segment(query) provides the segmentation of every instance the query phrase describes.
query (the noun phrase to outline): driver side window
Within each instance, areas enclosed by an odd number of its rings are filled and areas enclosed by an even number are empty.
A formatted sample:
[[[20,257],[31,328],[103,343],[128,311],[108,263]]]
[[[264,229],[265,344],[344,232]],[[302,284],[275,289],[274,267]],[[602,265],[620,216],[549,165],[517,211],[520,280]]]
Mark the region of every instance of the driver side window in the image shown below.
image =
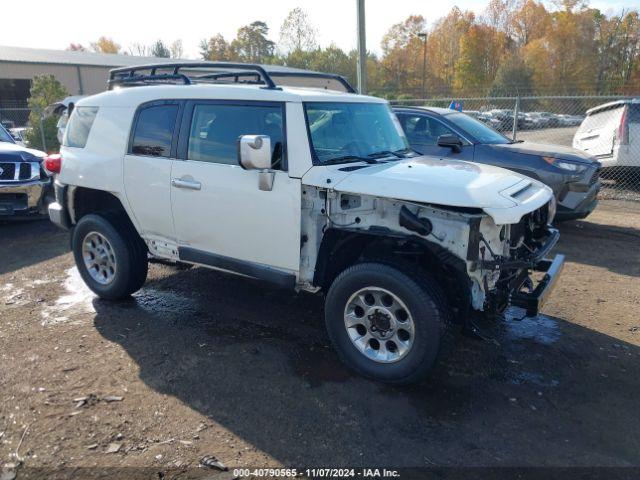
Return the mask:
[[[272,164],[274,169],[283,169],[284,141],[283,108],[279,106],[245,105],[205,103],[194,105],[187,151],[187,160],[233,165],[237,165],[237,141],[240,136],[257,134],[268,135],[271,141]]]
[[[399,115],[401,123],[409,141],[411,144],[437,146],[437,140],[439,136],[447,134],[455,134],[452,130],[439,121],[424,115],[410,115],[403,114]]]

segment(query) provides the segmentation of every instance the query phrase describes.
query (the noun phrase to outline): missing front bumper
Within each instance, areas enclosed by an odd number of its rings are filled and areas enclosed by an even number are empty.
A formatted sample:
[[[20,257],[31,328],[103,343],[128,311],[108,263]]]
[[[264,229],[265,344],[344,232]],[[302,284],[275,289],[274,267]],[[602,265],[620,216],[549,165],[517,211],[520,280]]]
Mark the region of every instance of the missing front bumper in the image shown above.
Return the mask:
[[[536,316],[539,312],[554,288],[557,281],[560,276],[564,266],[565,258],[563,254],[557,254],[552,260],[548,259],[541,260],[536,264],[532,270],[536,272],[545,272],[544,276],[533,290],[529,292],[522,291],[529,276],[523,278],[510,297],[509,304],[518,307],[525,309],[527,316]]]

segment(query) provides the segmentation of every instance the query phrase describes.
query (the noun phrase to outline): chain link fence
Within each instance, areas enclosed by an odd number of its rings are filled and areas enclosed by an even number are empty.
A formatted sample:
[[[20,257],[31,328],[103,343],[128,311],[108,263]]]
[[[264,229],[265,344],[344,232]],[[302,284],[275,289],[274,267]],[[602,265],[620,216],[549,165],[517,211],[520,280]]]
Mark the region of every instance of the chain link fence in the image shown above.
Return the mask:
[[[453,101],[459,103],[465,112],[513,139],[548,144],[560,147],[571,147],[587,152],[601,162],[602,198],[609,198],[640,201],[640,97],[610,96],[540,96],[536,97],[499,97],[443,98],[397,100],[390,103],[400,106],[425,106],[450,108]]]
[[[585,151],[599,160],[602,165],[601,175],[603,187],[601,193],[602,198],[609,198],[640,201],[640,97],[608,96],[539,96],[535,97],[482,97],[456,98],[455,102],[461,103],[463,111],[513,139],[574,148]],[[12,133],[18,141],[25,143],[30,109],[21,107],[0,107],[0,123]],[[453,100],[449,98],[394,100],[391,104],[409,106],[427,106],[449,108]],[[44,144],[46,149],[46,140],[42,138]]]
[[[24,138],[26,134],[26,130],[28,123],[30,112],[30,108],[18,107],[6,107],[0,106],[0,124],[7,130],[8,130],[17,141],[24,143]]]

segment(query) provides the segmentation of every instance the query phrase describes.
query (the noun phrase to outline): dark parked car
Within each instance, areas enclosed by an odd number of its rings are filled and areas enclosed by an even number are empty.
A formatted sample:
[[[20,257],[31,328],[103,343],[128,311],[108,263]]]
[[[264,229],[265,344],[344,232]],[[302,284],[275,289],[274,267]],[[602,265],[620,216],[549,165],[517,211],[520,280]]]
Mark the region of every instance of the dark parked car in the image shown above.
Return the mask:
[[[44,152],[23,147],[17,144],[9,132],[0,125],[0,218],[45,214],[47,213],[47,206],[53,199],[52,179],[43,167],[42,163],[45,156]]]
[[[519,141],[515,142],[483,123],[463,113],[447,109],[431,107],[398,107],[394,109],[412,147],[420,153],[444,158],[464,160],[493,165],[513,170],[541,181],[552,188],[558,202],[557,220],[564,220],[584,218],[592,212],[597,203],[597,194],[600,188],[599,174],[600,164],[584,152],[566,147]]]

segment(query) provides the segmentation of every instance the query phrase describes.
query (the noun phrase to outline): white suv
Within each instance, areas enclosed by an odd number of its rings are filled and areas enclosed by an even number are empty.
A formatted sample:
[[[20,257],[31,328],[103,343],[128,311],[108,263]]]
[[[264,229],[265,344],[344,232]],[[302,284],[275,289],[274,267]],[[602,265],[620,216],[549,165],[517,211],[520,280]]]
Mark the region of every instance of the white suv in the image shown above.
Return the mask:
[[[326,294],[325,322],[334,345],[345,362],[363,375],[394,384],[420,380],[434,365],[455,328],[468,322],[474,312],[499,313],[511,303],[535,315],[558,277],[564,261],[561,254],[551,261],[544,258],[558,240],[558,232],[550,227],[555,207],[551,190],[535,180],[495,167],[414,154],[386,100],[319,88],[280,87],[262,66],[199,62],[197,75],[190,64],[174,64],[166,74],[157,66],[113,70],[110,84],[120,88],[80,100],[69,120],[60,158],[49,159],[49,166],[59,162],[55,201],[49,215],[56,224],[72,229],[72,247],[78,268],[87,285],[100,297],[114,300],[132,294],[146,282],[148,255],[220,269],[265,280],[287,288]],[[529,276],[532,269],[548,272],[534,290]],[[203,75],[206,68],[224,73]],[[336,77],[307,74],[312,79]]]
[[[574,136],[573,143],[574,148],[583,150],[594,156],[601,164],[604,169],[612,169],[621,172],[634,170],[640,173],[640,99],[626,99],[607,103],[588,110],[585,118]]]

